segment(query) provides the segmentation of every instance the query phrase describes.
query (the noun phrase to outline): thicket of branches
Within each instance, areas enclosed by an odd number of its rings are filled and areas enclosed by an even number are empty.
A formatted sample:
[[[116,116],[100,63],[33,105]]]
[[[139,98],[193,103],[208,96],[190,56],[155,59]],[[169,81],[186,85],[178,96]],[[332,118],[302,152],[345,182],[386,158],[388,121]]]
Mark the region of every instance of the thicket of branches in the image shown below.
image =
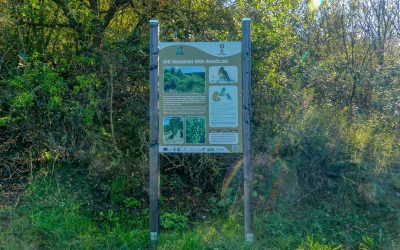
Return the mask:
[[[148,140],[148,61],[149,19],[158,18],[161,24],[161,41],[225,41],[240,40],[240,18],[252,17],[253,142],[256,160],[255,190],[264,188],[262,184],[277,161],[281,161],[288,166],[296,181],[294,186],[315,190],[326,186],[330,180],[341,181],[352,178],[360,195],[368,200],[373,186],[370,178],[377,180],[399,172],[399,111],[398,100],[400,81],[400,2],[396,0],[350,0],[322,2],[321,6],[299,0],[267,1],[185,0],[181,1],[113,0],[20,0],[16,1],[0,0],[0,176],[3,181],[18,178],[40,167],[51,167],[62,162],[87,168],[98,183],[118,175],[123,175],[130,179],[131,190],[138,196],[146,197],[146,187]],[[162,158],[163,174],[175,174],[200,190],[216,192],[226,170],[238,156],[172,156]]]

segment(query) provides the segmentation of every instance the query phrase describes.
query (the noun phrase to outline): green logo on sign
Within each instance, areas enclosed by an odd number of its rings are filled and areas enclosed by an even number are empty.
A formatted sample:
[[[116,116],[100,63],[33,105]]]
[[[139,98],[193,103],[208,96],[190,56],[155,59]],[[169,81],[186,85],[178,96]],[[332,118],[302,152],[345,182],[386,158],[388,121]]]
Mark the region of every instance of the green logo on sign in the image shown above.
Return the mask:
[[[183,50],[183,46],[180,46],[176,48],[176,55],[183,55],[184,54]]]

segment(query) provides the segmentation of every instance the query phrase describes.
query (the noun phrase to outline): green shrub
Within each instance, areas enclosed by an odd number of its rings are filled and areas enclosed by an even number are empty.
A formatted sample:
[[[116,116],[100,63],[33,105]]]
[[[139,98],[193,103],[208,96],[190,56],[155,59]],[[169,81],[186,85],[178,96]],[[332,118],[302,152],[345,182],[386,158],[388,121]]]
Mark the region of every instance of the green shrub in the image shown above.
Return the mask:
[[[164,229],[171,230],[184,230],[188,228],[189,226],[189,221],[187,217],[186,216],[175,213],[165,213],[161,215],[161,225]]]
[[[298,247],[297,250],[337,250],[341,249],[341,246],[335,246],[332,244],[322,244],[316,241],[311,237],[307,237],[307,240],[302,243],[301,246]]]

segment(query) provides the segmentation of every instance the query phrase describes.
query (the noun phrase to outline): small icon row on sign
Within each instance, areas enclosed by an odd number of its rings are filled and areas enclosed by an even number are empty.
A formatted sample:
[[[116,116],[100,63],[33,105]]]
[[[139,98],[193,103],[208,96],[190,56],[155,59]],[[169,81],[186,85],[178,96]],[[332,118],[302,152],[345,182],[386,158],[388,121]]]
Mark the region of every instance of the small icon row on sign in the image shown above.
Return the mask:
[[[181,146],[183,147],[175,146],[160,146],[159,148],[159,152],[172,153],[225,153],[229,152],[227,148],[223,146]]]
[[[190,148],[184,147],[161,147],[161,152],[211,152],[215,151],[215,148],[209,147],[188,147]]]

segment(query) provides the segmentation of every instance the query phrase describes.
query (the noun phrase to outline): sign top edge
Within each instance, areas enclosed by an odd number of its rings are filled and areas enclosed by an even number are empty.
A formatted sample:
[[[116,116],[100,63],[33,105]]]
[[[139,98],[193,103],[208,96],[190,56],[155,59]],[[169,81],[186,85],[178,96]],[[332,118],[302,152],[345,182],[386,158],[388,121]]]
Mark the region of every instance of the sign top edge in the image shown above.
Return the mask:
[[[190,42],[184,41],[186,42],[174,41],[160,41],[160,43],[169,44],[177,44],[175,45],[182,44],[187,45],[199,43],[241,43],[241,41],[204,41]]]
[[[242,48],[241,47],[241,42],[239,41],[233,41],[231,42],[160,42],[159,45],[159,49],[162,50],[172,46],[187,46],[196,48],[212,56],[220,57],[224,57],[236,55],[241,52]],[[181,50],[183,49],[182,47]]]

